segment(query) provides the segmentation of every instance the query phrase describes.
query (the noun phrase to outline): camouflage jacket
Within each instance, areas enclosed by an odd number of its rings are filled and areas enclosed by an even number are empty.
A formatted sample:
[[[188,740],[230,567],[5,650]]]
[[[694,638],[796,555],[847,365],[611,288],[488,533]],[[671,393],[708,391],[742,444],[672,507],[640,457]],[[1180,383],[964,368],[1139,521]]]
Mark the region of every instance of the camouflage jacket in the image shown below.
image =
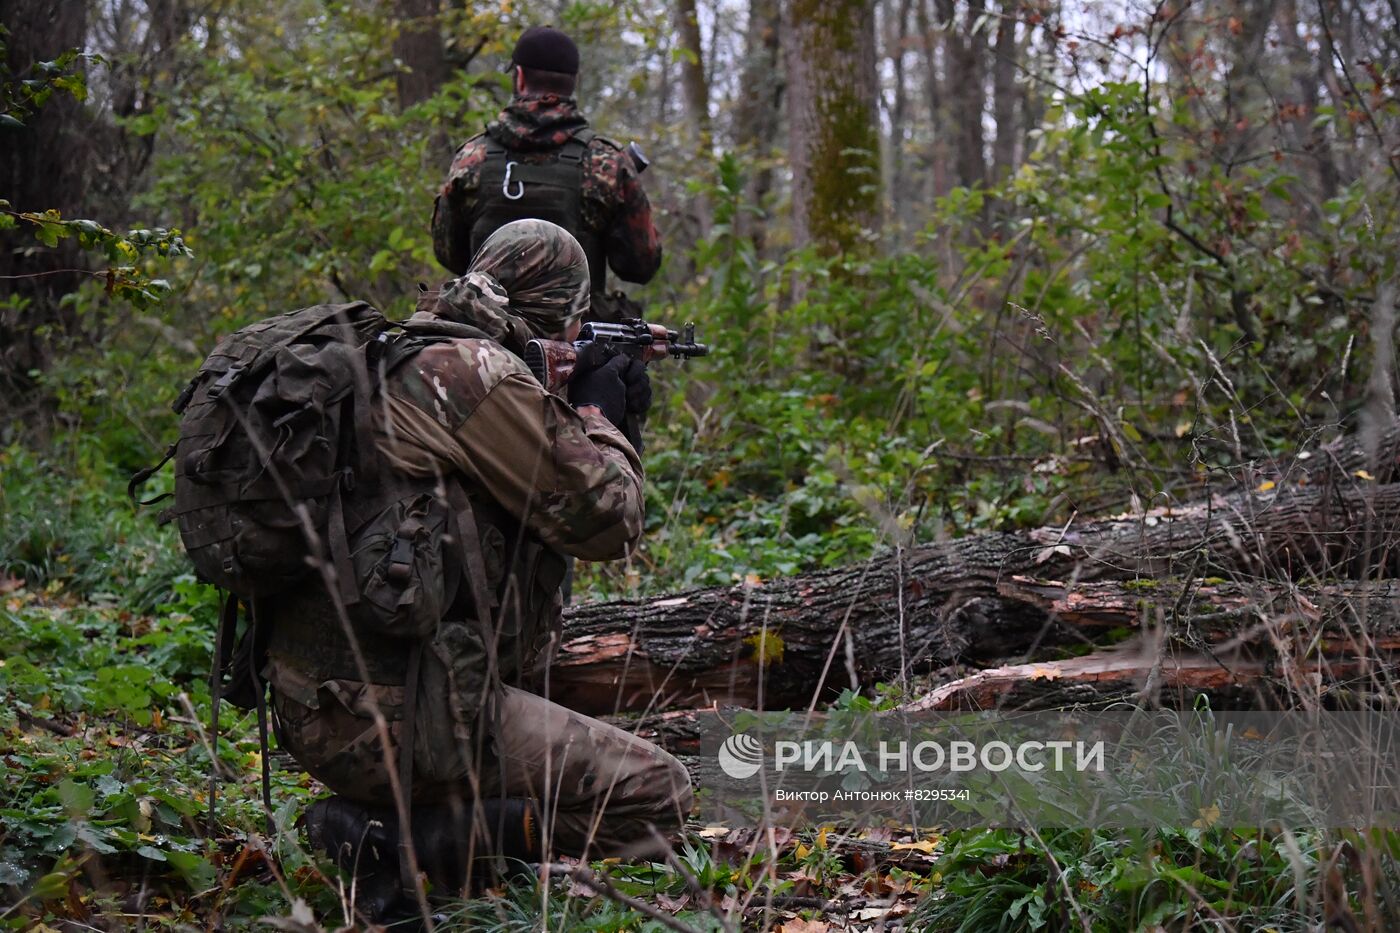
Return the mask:
[[[501,506],[508,515],[553,550],[586,560],[620,559],[641,538],[643,517],[640,460],[618,430],[599,414],[580,415],[562,398],[545,392],[519,358],[492,340],[453,340],[427,347],[391,375],[387,388],[388,413],[378,442],[381,453],[392,468],[415,477],[457,473],[469,488]]]
[[[522,162],[545,161],[578,130],[588,125],[573,98],[545,95],[517,95],[483,133],[468,140],[456,153],[445,182],[437,198],[432,223],[435,256],[443,266],[459,275],[466,271],[471,259],[470,231],[485,195],[480,190],[480,167],[486,156],[486,135],[514,152]],[[651,207],[633,163],[617,143],[596,135],[589,144],[583,167],[582,222],[603,244],[610,269],[624,280],[645,284],[655,275],[662,258],[661,238],[652,220]]]

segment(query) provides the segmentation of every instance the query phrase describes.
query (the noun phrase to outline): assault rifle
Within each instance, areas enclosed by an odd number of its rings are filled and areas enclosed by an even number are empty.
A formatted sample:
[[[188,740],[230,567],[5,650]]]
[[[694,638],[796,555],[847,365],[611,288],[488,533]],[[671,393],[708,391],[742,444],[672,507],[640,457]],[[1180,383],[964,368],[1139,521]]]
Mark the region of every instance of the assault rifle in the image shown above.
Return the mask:
[[[602,365],[613,356],[625,354],[646,364],[667,357],[685,359],[708,355],[709,347],[694,340],[695,325],[688,322],[680,333],[663,325],[648,323],[639,318],[630,318],[617,323],[595,321],[584,324],[575,342],[533,339],[527,343],[524,360],[533,375],[550,393],[560,393],[575,372],[586,372]]]

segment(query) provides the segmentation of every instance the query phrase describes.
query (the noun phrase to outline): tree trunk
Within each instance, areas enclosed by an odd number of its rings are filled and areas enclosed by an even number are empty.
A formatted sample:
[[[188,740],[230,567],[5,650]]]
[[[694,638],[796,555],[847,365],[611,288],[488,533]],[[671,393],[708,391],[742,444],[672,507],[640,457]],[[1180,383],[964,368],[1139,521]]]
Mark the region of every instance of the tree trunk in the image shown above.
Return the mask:
[[[947,194],[951,186],[949,175],[950,148],[947,142],[950,132],[944,100],[938,54],[940,46],[946,47],[946,30],[936,27],[929,15],[929,4],[936,0],[917,0],[918,27],[925,56],[925,95],[929,116],[931,143],[928,153],[929,167],[928,177],[931,187],[928,193],[931,208],[932,200]]]
[[[28,423],[43,430],[42,420],[32,417],[36,399],[36,382],[29,373],[45,369],[58,343],[74,336],[78,325],[71,308],[62,304],[63,297],[76,289],[85,276],[75,271],[86,266],[75,240],[63,240],[55,249],[39,245],[27,224],[0,234],[0,277],[5,277],[7,295],[22,299],[0,308],[0,406],[13,416],[11,424]],[[0,195],[17,211],[58,210],[65,218],[75,218],[85,207],[93,152],[87,134],[88,119],[82,104],[60,89],[43,106],[23,118],[24,127],[3,129],[3,156],[0,160]],[[65,51],[86,46],[87,3],[54,3],[49,0],[3,0],[0,4],[0,22],[8,32],[4,39],[10,74],[17,80],[38,78],[33,65],[56,58]],[[81,59],[73,67],[81,71]]]
[[[1072,612],[1057,602],[1091,581],[1156,580],[1159,584],[1135,584],[1111,600],[1097,594],[1113,625],[1129,625],[1138,600],[1193,645],[1244,637],[1254,622],[1306,619],[1313,635],[1341,644],[1353,628],[1341,612],[1359,613],[1371,640],[1359,642],[1357,651],[1389,647],[1396,608],[1395,590],[1286,589],[1286,580],[1400,577],[1400,483],[1294,484],[1309,475],[1295,472],[1268,493],[1242,492],[1146,513],[1023,533],[993,533],[884,553],[863,564],[754,585],[696,590],[660,598],[575,606],[566,614],[566,636],[548,672],[550,690],[570,705],[592,712],[724,702],[777,707],[805,703],[822,692],[891,680],[951,663],[1001,661],[1046,645],[1094,642],[1110,627],[1083,610]],[[1279,582],[1273,585],[1197,583],[1209,574]],[[1269,636],[1274,647],[1287,633],[1266,626],[1245,641]],[[1049,598],[1045,581],[1071,581],[1062,595]],[[1338,462],[1353,454],[1339,449]]]
[[[399,23],[399,30],[393,42],[393,54],[400,64],[396,77],[398,101],[401,111],[432,97],[447,79],[449,71],[444,44],[439,25],[440,0],[395,0],[395,13]]]
[[[734,135],[737,151],[751,155],[755,160],[755,167],[747,186],[746,201],[761,209],[773,186],[772,154],[778,136],[784,92],[784,84],[780,67],[781,8],[778,0],[750,0],[744,62],[741,82],[742,94],[735,108]],[[744,212],[737,219],[740,235],[751,237],[757,254],[762,255],[766,239],[766,225],[762,216]]]
[[[705,59],[695,0],[676,0],[674,17],[681,54],[681,78],[687,119],[697,148],[708,145],[711,131],[709,108],[709,88],[704,66]]]
[[[1278,7],[1278,24],[1282,45],[1286,51],[1288,63],[1297,91],[1302,112],[1291,122],[1295,143],[1301,151],[1309,153],[1316,163],[1318,180],[1317,201],[1321,203],[1336,197],[1339,187],[1339,173],[1332,151],[1326,127],[1320,124],[1314,125],[1320,100],[1318,75],[1315,57],[1308,49],[1300,29],[1297,0],[1282,0]]]
[[[1271,660],[1223,660],[1207,654],[1129,651],[1101,652],[1070,660],[1014,665],[985,670],[946,683],[902,708],[907,711],[1040,710],[1075,708],[1103,709],[1119,704],[1143,705],[1173,709],[1191,709],[1201,696],[1209,700],[1212,708],[1237,710],[1289,708],[1298,692],[1312,695],[1334,693],[1339,682],[1376,672],[1382,666],[1369,658],[1311,661],[1280,668]],[[1385,670],[1395,671],[1394,659],[1386,658]]]
[[[1291,708],[1300,692],[1325,701],[1330,709],[1356,709],[1360,703],[1380,699],[1354,691],[1351,683],[1359,679],[1386,684],[1400,671],[1400,657],[1327,659],[1282,666],[1269,661],[1236,659],[1226,662],[1208,655],[1189,652],[1145,653],[1136,649],[1104,651],[1072,659],[1000,666],[956,677],[898,708],[900,713],[997,710],[1022,712],[1073,708],[1104,709],[1120,704],[1187,710],[1203,697],[1217,710],[1259,710]],[[704,730],[713,727],[715,710],[681,709],[632,715],[604,716],[607,720],[642,737],[683,758],[692,771],[707,764],[699,756]]]
[[[1015,36],[1017,18],[1020,8],[1019,0],[1003,0],[997,27],[993,68],[993,112],[996,125],[996,134],[993,146],[993,182],[1001,182],[1015,169],[1017,144],[1020,134],[1016,119],[1017,99],[1019,95],[1015,80],[1018,49]]]
[[[985,139],[982,119],[986,105],[985,66],[986,50],[983,30],[973,31],[985,11],[984,0],[969,0],[965,23],[951,27],[947,35],[949,53],[945,79],[954,122],[958,128],[956,136],[957,185],[971,187],[983,184],[986,179]],[[943,21],[948,24],[954,20],[952,0],[939,0]]]
[[[873,0],[793,0],[785,5],[785,56],[789,91],[794,237],[798,246],[813,244],[824,254],[834,255],[864,250],[869,242],[868,232],[877,229],[880,215],[878,138]]]
[[[888,201],[894,236],[892,242],[896,248],[903,244],[905,221],[911,200],[906,195],[906,183],[904,157],[905,152],[908,103],[905,62],[912,0],[894,0],[890,6],[886,34],[886,51],[891,64],[893,97],[890,109],[890,128],[889,143],[885,150],[887,166],[885,173],[886,187],[891,196]]]
[[[709,161],[712,135],[709,107],[709,89],[704,66],[705,59],[695,0],[675,0],[674,19],[681,55],[681,80],[686,114],[687,134],[692,150],[691,154],[702,166]],[[707,238],[711,225],[711,214],[707,199],[702,193],[693,199],[699,238]]]

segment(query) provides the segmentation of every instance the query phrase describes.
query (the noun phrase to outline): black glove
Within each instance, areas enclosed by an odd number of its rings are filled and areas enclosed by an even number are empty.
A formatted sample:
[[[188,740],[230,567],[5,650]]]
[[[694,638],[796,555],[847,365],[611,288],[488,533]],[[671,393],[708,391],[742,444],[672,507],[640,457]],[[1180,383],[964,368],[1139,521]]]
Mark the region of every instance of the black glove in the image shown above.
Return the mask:
[[[634,358],[627,357],[629,365],[621,374],[625,385],[627,414],[644,417],[650,409],[652,402],[652,391],[649,374],[646,365]]]
[[[627,411],[628,391],[623,374],[634,361],[623,355],[613,357],[601,366],[573,376],[569,384],[569,398],[575,408],[591,405],[598,407],[606,418],[615,426],[622,429]]]

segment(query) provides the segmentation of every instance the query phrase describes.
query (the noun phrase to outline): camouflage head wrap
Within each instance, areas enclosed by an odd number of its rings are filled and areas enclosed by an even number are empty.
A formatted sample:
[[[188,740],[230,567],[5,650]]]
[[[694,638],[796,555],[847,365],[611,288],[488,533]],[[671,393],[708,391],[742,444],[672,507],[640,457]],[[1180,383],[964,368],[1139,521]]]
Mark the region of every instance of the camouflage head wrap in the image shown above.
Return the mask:
[[[563,228],[547,221],[530,219],[511,222],[496,230],[479,249],[466,275],[456,281],[443,294],[444,299],[464,313],[466,321],[500,339],[503,332],[514,329],[501,316],[522,320],[536,336],[558,336],[572,320],[589,309],[590,284],[587,260],[579,242]]]

